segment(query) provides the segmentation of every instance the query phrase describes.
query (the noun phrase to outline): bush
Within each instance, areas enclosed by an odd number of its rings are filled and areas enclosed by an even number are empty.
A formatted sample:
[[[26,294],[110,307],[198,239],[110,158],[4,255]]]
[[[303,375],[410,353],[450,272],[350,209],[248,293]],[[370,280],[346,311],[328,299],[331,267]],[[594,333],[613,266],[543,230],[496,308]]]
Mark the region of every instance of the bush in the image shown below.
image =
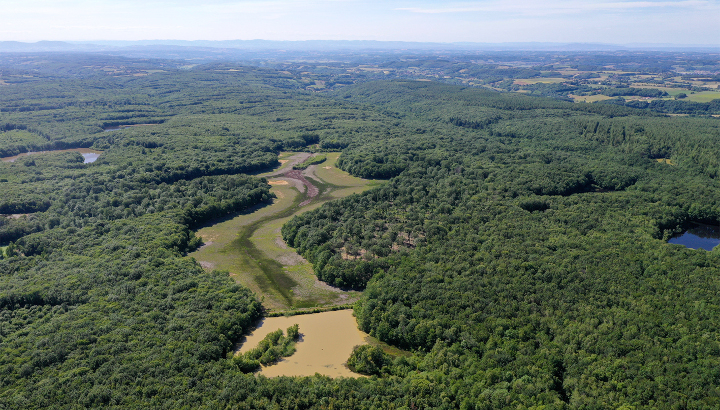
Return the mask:
[[[299,324],[294,324],[287,329],[287,336],[284,336],[281,328],[268,334],[263,340],[259,342],[258,346],[242,355],[235,356],[232,360],[235,365],[242,371],[246,373],[252,372],[258,370],[261,364],[268,365],[276,362],[283,357],[290,357],[295,351],[295,343],[299,337]]]
[[[347,363],[348,367],[353,371],[361,374],[370,375],[379,375],[383,372],[383,368],[391,363],[390,357],[380,348],[376,346],[365,345],[355,347]]]

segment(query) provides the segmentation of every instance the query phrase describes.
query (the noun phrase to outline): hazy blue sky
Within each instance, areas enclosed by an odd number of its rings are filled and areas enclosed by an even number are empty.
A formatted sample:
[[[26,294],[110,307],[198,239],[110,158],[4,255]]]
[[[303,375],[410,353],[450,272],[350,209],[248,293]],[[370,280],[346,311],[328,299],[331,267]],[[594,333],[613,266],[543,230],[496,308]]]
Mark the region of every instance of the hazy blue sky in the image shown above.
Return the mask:
[[[720,44],[720,0],[648,1],[597,0],[578,1],[556,0],[543,1],[521,0],[452,1],[352,0],[12,0],[0,0],[0,40],[30,41],[47,40],[151,40],[162,39],[201,40],[257,39],[280,40],[386,40],[456,42],[460,41],[483,42],[572,42]]]

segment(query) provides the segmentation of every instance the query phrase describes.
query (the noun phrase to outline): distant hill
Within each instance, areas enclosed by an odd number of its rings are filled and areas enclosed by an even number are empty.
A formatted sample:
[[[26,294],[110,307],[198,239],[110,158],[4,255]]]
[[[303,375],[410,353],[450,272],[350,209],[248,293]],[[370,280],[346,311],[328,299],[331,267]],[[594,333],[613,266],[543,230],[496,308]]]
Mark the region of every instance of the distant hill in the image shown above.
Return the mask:
[[[624,45],[592,43],[509,42],[505,43],[458,42],[454,43],[354,40],[319,40],[297,41],[245,40],[228,40],[220,41],[198,40],[194,41],[178,40],[144,40],[140,41],[85,41],[81,42],[41,41],[34,43],[26,43],[14,41],[0,41],[0,52],[92,52],[115,51],[143,48],[151,46],[158,51],[181,50],[185,51],[211,49],[245,50],[249,51],[270,50],[304,51],[381,50],[490,51],[615,51],[619,50],[720,51],[720,45],[711,46],[705,45],[639,44]]]
[[[58,41],[41,41],[33,43],[29,43],[13,41],[0,41],[0,52],[57,52],[102,51],[105,47],[93,44],[77,43],[73,43]]]

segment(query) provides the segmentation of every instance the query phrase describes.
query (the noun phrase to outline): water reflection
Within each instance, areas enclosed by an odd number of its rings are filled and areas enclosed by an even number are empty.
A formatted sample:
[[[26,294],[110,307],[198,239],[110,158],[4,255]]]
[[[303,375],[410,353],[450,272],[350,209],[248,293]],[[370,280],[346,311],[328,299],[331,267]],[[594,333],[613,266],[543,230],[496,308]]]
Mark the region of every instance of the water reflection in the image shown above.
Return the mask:
[[[700,224],[696,224],[696,226],[679,235],[675,236],[668,241],[668,243],[679,244],[691,249],[703,249],[709,251],[711,250],[720,244],[720,226]]]

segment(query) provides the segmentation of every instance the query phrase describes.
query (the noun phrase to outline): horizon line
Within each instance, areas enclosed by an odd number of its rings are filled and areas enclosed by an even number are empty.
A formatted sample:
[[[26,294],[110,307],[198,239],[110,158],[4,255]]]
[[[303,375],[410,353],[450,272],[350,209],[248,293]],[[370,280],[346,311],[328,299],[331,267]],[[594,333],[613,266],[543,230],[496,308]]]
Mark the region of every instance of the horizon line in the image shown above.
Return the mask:
[[[16,43],[27,44],[50,43],[81,43],[104,42],[205,42],[213,43],[232,42],[281,42],[296,43],[319,42],[340,42],[359,43],[363,42],[380,43],[434,44],[457,45],[467,44],[490,45],[515,44],[583,45],[614,46],[671,46],[700,47],[720,47],[720,43],[669,43],[659,42],[655,43],[645,42],[634,42],[624,43],[602,42],[564,41],[513,41],[493,42],[471,41],[422,41],[400,40],[377,40],[367,39],[363,40],[343,39],[335,39],[331,40],[325,39],[295,40],[271,40],[259,38],[251,39],[229,39],[219,40],[197,39],[192,40],[167,38],[166,39],[157,38],[153,39],[130,40],[120,39],[100,39],[68,40],[44,40],[30,41],[8,40],[0,40],[0,43]]]

